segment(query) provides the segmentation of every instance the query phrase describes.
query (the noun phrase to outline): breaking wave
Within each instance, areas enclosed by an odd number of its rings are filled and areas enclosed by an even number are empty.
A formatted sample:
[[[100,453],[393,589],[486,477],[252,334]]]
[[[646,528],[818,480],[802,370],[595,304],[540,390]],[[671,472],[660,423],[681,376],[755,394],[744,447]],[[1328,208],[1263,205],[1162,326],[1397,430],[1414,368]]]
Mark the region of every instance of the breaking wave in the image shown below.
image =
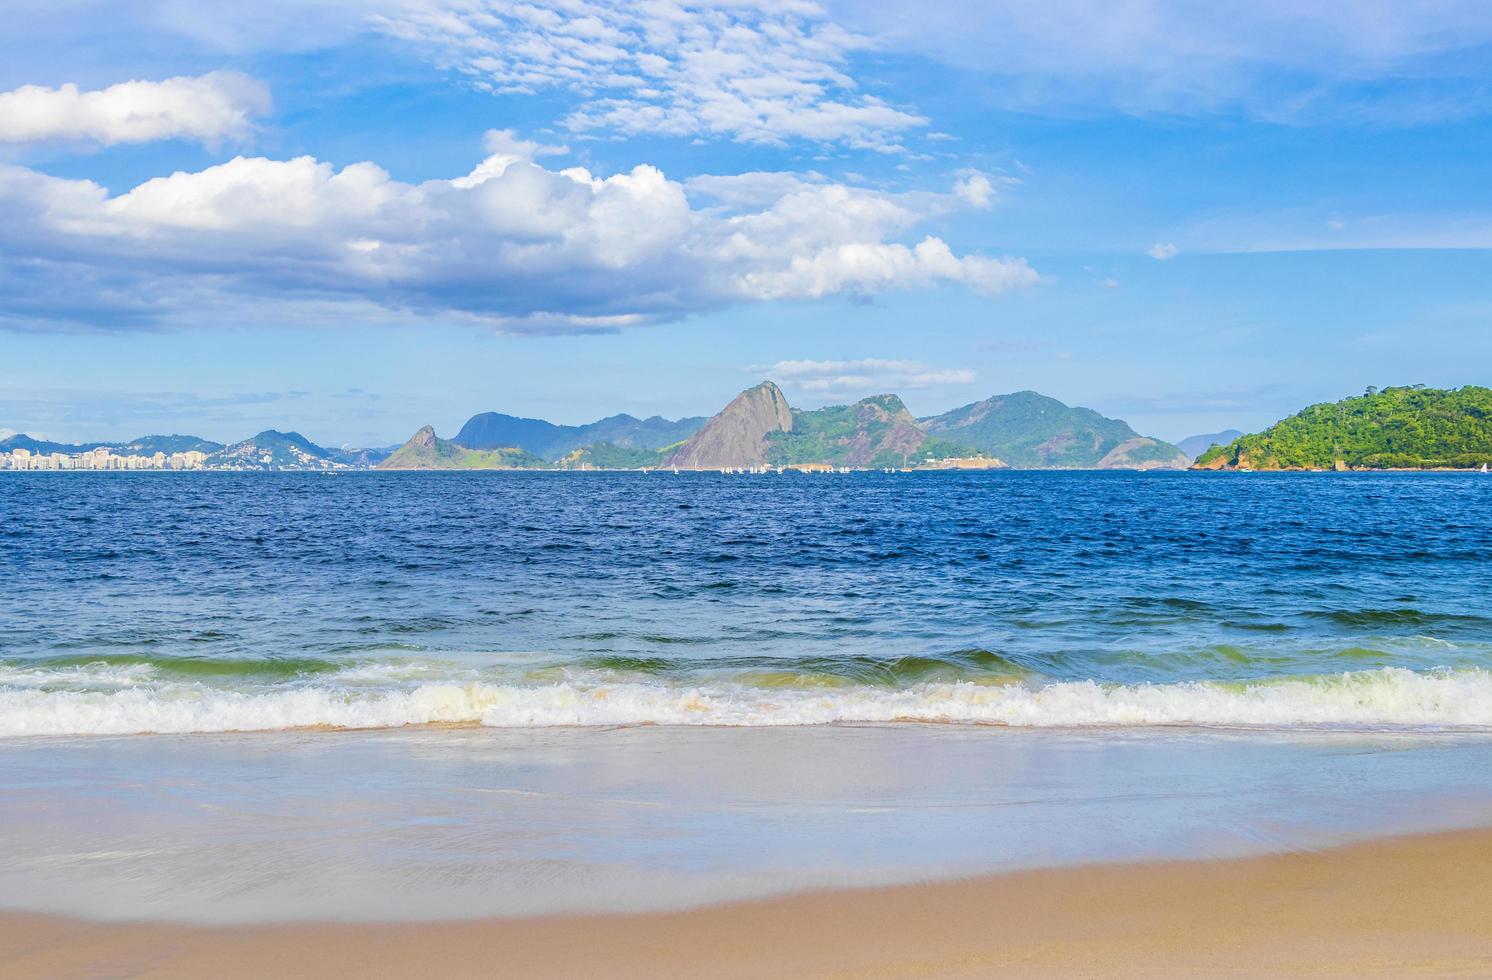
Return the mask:
[[[1418,672],[1398,667],[1335,674],[1242,682],[1199,681],[1163,684],[1102,684],[1090,681],[1039,683],[1027,680],[928,682],[895,687],[864,683],[831,688],[758,685],[738,681],[675,683],[654,679],[617,681],[567,679],[551,683],[427,682],[395,687],[338,683],[338,676],[309,678],[303,686],[234,691],[204,683],[157,680],[111,689],[59,689],[36,685],[0,688],[0,736],[223,732],[317,728],[370,729],[446,724],[504,727],[656,725],[770,726],[908,722],[981,724],[1020,727],[1089,726],[1210,726],[1280,728],[1492,728],[1492,672],[1480,668]]]

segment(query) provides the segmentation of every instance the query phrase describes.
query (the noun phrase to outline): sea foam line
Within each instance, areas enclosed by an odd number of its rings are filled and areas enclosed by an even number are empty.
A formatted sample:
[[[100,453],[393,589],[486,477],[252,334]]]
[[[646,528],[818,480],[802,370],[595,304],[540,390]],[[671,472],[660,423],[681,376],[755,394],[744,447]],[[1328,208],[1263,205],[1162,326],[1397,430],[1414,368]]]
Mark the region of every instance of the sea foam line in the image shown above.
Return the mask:
[[[1492,672],[1479,669],[1425,672],[1387,668],[1317,677],[1242,683],[1201,682],[1107,686],[1089,681],[1034,684],[925,683],[898,689],[868,686],[825,690],[757,688],[729,684],[686,686],[642,682],[523,685],[428,683],[406,689],[376,690],[323,686],[241,692],[193,684],[106,691],[0,689],[0,736],[259,731],[304,728],[387,728],[445,723],[508,727],[631,725],[635,724],[765,726],[890,722],[977,723],[1023,727],[1172,725],[1288,727],[1492,727]]]

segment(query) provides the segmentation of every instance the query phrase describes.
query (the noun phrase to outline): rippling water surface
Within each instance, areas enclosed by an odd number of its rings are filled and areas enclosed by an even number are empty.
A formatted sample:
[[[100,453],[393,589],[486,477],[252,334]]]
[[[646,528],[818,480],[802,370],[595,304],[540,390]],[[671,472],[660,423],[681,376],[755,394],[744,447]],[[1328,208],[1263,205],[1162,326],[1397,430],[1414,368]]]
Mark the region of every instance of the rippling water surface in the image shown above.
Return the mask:
[[[762,725],[866,721],[978,722],[1021,726],[1175,724],[1392,728],[1492,726],[1492,481],[1473,475],[1234,475],[1082,473],[875,474],[754,476],[530,473],[301,475],[13,473],[0,480],[0,735],[177,732],[457,723],[515,726],[660,723]]]

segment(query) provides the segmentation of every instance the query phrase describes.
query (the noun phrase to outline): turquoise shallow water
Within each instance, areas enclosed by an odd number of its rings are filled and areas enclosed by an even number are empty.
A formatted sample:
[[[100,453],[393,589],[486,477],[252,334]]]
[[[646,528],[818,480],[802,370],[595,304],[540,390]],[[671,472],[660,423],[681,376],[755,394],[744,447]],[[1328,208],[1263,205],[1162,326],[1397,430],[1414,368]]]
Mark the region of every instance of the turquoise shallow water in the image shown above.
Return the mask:
[[[0,735],[170,733],[297,728],[384,728],[440,722],[502,727],[640,724],[766,725],[909,721],[1039,726],[1242,725],[1259,727],[1482,728],[1492,723],[1492,481],[1474,475],[1009,473],[786,476],[488,473],[351,475],[11,474],[0,485]]]
[[[0,906],[102,917],[225,922],[312,919],[403,920],[669,908],[811,888],[884,884],[1092,861],[1225,856],[1326,845],[1373,835],[1487,824],[1492,818],[1492,740],[1480,734],[1220,731],[1165,729],[1039,731],[966,726],[882,725],[728,729],[663,727],[429,730],[86,738],[10,739],[0,748]]]

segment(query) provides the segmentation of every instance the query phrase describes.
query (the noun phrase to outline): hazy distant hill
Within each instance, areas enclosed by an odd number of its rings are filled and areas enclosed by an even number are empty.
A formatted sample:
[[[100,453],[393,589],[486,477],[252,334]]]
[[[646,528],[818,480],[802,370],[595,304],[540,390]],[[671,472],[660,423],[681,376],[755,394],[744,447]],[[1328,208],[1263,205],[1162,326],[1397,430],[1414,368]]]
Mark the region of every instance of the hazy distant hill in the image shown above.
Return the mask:
[[[149,455],[159,452],[167,454],[196,451],[209,454],[217,452],[225,448],[223,444],[191,435],[148,435],[123,444],[105,443],[120,454],[130,454]]]
[[[1090,409],[1070,406],[1031,390],[993,397],[920,421],[929,433],[999,458],[1016,468],[1084,468],[1117,469],[1184,468],[1190,460],[1174,445],[1138,435],[1126,422],[1105,417]]]
[[[332,458],[338,462],[358,468],[372,468],[387,458],[400,447],[395,445],[387,447],[347,448],[332,450]]]
[[[67,444],[43,440],[37,440],[23,433],[18,433],[0,441],[0,452],[9,452],[16,449],[24,449],[33,453],[45,454],[58,453],[71,454],[85,452],[106,444],[102,443]]]
[[[1234,429],[1228,429],[1217,433],[1194,435],[1181,440],[1176,445],[1184,454],[1194,459],[1213,446],[1218,445],[1225,445],[1244,435],[1242,431]]]
[[[627,414],[620,414],[579,426],[558,425],[546,421],[489,412],[476,415],[469,419],[452,441],[471,449],[520,448],[548,459],[556,459],[578,448],[604,443],[627,449],[657,450],[689,438],[705,421],[702,417],[671,420],[656,416],[641,420]]]
[[[536,455],[517,448],[473,449],[437,437],[432,426],[427,425],[418,430],[406,443],[378,464],[376,468],[387,470],[431,470],[524,469],[547,468],[551,465]]]
[[[1492,388],[1469,386],[1457,389],[1431,389],[1419,385],[1376,389],[1337,402],[1312,405],[1257,434],[1247,435],[1203,453],[1196,461],[1196,468],[1271,470],[1285,469],[1478,467],[1492,461]]]
[[[255,470],[318,470],[335,469],[344,465],[337,462],[334,451],[316,445],[298,433],[266,430],[250,438],[226,447],[208,456],[205,465],[211,468],[221,468]]]
[[[149,435],[122,442],[109,441],[68,444],[34,439],[24,434],[18,434],[0,441],[0,452],[8,452],[17,448],[23,448],[35,453],[51,453],[78,454],[102,447],[107,448],[119,455],[152,455],[156,452],[171,453],[193,451],[212,453],[224,448],[223,444],[189,435]]]

